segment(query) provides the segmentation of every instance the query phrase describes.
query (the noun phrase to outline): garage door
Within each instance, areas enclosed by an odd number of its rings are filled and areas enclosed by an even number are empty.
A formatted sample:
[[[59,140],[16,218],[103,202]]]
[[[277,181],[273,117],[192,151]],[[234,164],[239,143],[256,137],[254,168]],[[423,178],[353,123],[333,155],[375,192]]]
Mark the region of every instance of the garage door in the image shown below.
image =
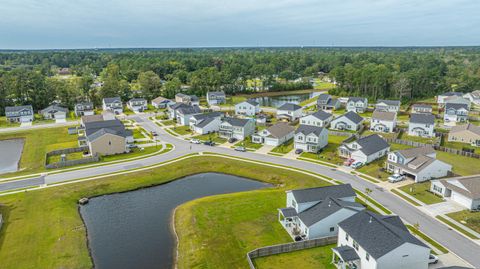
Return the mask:
[[[471,200],[468,198],[455,192],[452,192],[451,199],[456,202],[470,209],[471,207]]]
[[[276,139],[273,139],[265,138],[265,144],[271,146],[277,146],[278,143]]]

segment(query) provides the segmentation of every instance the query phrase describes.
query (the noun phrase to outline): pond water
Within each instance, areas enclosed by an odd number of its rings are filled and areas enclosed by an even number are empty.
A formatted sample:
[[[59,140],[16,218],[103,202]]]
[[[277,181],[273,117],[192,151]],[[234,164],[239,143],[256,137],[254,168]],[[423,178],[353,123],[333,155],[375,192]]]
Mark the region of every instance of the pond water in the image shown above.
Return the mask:
[[[298,94],[290,95],[270,96],[258,97],[253,99],[258,102],[261,106],[274,107],[276,108],[286,103],[292,103],[297,104],[321,94],[320,92],[311,92],[313,93]]]
[[[9,139],[7,140],[0,140],[0,174],[5,173],[14,172],[18,171],[19,166],[19,162],[21,158],[24,144],[24,139]]]
[[[102,196],[90,199],[89,203],[80,207],[80,212],[87,228],[89,244],[96,269],[121,269],[140,268],[144,269],[157,268],[172,268],[174,260],[175,239],[171,229],[171,219],[173,210],[179,205],[191,200],[210,195],[245,191],[263,188],[271,185],[239,177],[214,173],[205,173],[187,177],[162,185],[129,192]]]

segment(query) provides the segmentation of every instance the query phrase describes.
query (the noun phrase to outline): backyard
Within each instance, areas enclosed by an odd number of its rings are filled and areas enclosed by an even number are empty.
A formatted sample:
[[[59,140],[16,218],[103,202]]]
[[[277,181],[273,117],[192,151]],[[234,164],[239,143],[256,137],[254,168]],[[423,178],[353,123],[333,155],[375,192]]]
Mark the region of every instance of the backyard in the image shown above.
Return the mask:
[[[453,165],[453,173],[464,176],[478,174],[480,174],[480,170],[479,159],[462,156],[445,152],[437,151],[437,159]]]
[[[329,269],[337,268],[331,264],[332,252],[331,248],[336,247],[336,245],[329,245],[313,248],[287,253],[258,258],[253,261],[258,269],[279,269],[302,268]]]

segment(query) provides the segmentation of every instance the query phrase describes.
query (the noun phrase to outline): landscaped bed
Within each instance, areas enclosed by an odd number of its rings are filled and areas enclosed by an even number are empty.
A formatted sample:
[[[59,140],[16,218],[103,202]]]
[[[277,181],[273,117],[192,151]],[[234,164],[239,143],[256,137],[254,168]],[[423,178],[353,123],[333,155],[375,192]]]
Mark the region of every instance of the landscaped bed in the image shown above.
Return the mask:
[[[399,189],[413,197],[426,204],[433,204],[442,202],[443,200],[442,198],[436,195],[429,191],[430,189],[430,181],[425,182],[409,184],[399,188]]]

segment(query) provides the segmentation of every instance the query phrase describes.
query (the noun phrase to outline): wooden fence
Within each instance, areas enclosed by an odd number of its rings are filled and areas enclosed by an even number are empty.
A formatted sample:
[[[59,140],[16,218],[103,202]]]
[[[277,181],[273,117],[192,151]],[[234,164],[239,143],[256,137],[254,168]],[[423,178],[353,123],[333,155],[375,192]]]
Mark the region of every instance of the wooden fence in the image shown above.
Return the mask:
[[[51,151],[46,154],[47,157],[64,154],[76,153],[77,152],[87,151],[90,149],[86,146],[82,146],[84,147],[69,148],[57,150]]]
[[[269,246],[258,248],[247,253],[247,258],[249,265],[251,269],[255,269],[255,266],[253,262],[253,259],[272,255],[286,253],[300,250],[322,246],[333,244],[337,242],[337,236],[328,237],[320,238],[315,239],[289,243]]]
[[[1,213],[0,215],[0,230],[1,230],[3,223],[3,217]]]
[[[71,148],[56,150],[47,153],[46,155],[46,159],[45,168],[48,169],[52,169],[72,166],[91,163],[100,161],[100,157],[96,154],[96,155],[90,157],[86,157],[81,159],[71,160],[62,161],[48,164],[48,157],[64,154],[67,154],[79,152],[88,151],[88,147],[84,146],[84,147]]]

